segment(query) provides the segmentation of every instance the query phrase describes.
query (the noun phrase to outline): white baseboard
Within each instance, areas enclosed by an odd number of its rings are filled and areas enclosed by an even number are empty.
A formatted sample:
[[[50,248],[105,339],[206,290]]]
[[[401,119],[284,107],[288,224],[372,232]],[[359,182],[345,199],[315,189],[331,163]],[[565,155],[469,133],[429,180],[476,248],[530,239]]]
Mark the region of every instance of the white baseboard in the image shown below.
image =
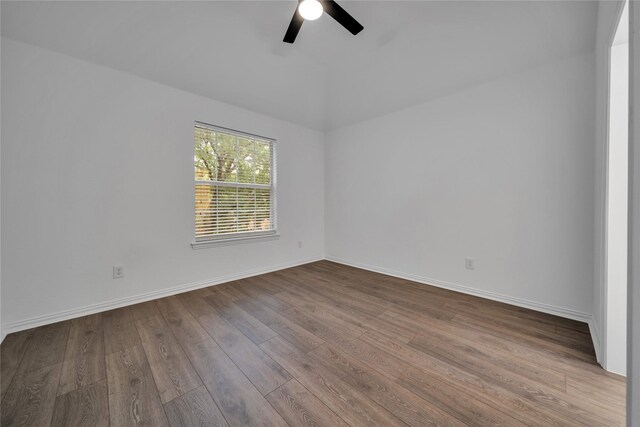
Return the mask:
[[[63,311],[47,315],[39,316],[2,325],[2,341],[7,334],[15,332],[75,318],[156,299],[165,297],[201,288],[212,286],[228,282],[293,267],[300,265],[323,260],[323,256],[313,258],[295,261],[267,267],[250,270],[239,273],[223,276],[217,278],[190,283],[133,296],[73,309]]]
[[[419,283],[437,287],[504,303],[562,317],[587,323],[592,322],[592,315],[587,313],[533,301],[469,287],[435,279],[415,275],[344,259],[338,257],[326,256],[327,260],[346,265]]]

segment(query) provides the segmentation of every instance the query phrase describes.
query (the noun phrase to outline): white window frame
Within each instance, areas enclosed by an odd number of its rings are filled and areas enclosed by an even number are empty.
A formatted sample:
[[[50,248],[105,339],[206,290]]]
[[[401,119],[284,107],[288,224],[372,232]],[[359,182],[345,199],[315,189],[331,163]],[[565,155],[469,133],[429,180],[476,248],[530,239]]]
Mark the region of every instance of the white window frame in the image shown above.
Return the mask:
[[[270,189],[270,210],[271,222],[273,226],[271,230],[265,231],[253,231],[230,233],[197,238],[195,236],[196,225],[195,222],[195,191],[194,192],[193,207],[194,205],[193,225],[194,239],[191,245],[193,249],[200,249],[210,247],[221,246],[259,241],[272,240],[279,238],[277,223],[277,164],[276,160],[277,152],[277,148],[276,139],[233,129],[209,124],[204,122],[195,121],[192,131],[197,127],[204,128],[217,132],[235,135],[235,136],[254,139],[269,142],[271,146],[270,155],[270,185],[258,184],[223,182],[194,180],[192,189],[195,190],[196,185],[225,186],[237,188],[243,188]]]

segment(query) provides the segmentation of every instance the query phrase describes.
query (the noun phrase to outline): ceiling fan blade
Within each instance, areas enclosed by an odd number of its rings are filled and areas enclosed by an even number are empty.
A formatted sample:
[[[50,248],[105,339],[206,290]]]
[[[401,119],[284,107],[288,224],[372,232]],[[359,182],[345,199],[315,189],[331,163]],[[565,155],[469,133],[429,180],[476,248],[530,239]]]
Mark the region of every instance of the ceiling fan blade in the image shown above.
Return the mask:
[[[292,43],[294,42],[303,23],[304,19],[299,13],[297,6],[289,26],[285,34],[283,41],[287,43]]]
[[[354,35],[358,34],[364,27],[339,5],[333,0],[321,0],[323,7],[324,11],[332,17],[339,23]]]

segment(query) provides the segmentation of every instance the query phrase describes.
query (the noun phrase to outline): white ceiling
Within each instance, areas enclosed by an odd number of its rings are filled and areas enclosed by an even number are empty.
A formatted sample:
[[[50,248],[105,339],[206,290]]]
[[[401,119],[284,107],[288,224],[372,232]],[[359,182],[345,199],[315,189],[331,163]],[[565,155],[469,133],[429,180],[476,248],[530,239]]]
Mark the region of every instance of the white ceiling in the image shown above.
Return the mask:
[[[231,104],[320,130],[329,130],[421,103],[500,76],[594,49],[598,4],[594,1],[340,1],[341,5],[366,27],[358,36],[353,36],[326,14],[314,22],[305,22],[295,43],[291,46],[281,41],[297,2],[291,1],[149,1],[144,2],[48,1],[1,1],[1,36],[37,45]]]

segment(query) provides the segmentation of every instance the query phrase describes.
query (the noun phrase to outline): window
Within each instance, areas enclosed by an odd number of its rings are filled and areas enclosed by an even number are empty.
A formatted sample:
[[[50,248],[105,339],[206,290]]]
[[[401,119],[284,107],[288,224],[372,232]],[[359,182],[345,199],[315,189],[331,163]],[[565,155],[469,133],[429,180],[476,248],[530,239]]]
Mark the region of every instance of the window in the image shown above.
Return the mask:
[[[196,122],[194,131],[195,143],[194,161],[195,173],[195,245],[209,243],[222,240],[226,241],[254,237],[275,235],[275,140]]]

